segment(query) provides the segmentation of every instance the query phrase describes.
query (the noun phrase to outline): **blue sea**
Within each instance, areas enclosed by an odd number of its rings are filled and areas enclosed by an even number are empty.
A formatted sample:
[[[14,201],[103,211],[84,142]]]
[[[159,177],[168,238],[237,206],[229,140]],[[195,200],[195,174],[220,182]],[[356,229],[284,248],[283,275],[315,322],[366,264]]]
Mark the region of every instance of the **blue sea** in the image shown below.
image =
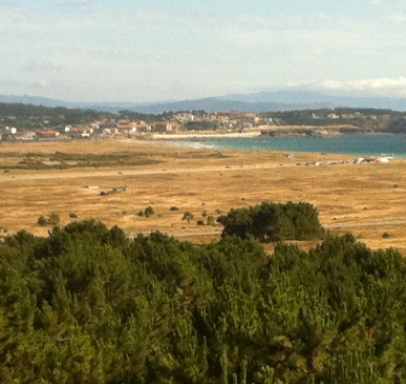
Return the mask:
[[[216,148],[250,150],[273,150],[278,151],[301,152],[333,153],[360,156],[377,156],[400,157],[406,157],[406,140],[404,135],[348,135],[329,137],[270,137],[266,136],[237,138],[233,137],[223,137],[195,138],[182,141],[182,145],[187,146],[206,148]]]

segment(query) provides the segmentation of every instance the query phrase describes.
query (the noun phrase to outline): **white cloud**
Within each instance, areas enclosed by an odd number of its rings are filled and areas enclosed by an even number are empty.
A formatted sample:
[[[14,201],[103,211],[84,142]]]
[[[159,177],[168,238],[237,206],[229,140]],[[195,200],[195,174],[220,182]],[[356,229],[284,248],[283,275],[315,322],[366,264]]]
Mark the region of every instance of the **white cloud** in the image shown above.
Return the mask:
[[[393,14],[390,16],[390,20],[394,22],[401,23],[402,23],[406,22],[406,14]]]
[[[190,10],[169,11],[154,9],[147,11],[136,10],[136,7],[108,7],[85,0],[57,0],[52,7],[40,6],[0,9],[0,44],[2,51],[0,70],[4,79],[23,79],[24,84],[10,84],[2,92],[23,93],[27,90],[61,98],[79,99],[105,97],[116,99],[147,99],[178,98],[243,91],[265,84],[281,86],[290,80],[301,82],[309,79],[374,77],[377,72],[390,78],[384,79],[345,81],[332,80],[324,82],[300,84],[314,89],[342,91],[402,93],[406,85],[391,77],[403,73],[403,54],[406,44],[400,41],[399,36],[403,31],[404,12],[401,8],[376,18],[359,18],[350,13],[344,17],[332,12],[315,12],[304,15],[267,13],[249,15],[216,13],[214,8],[208,7],[206,13]],[[391,13],[394,22],[388,22]],[[358,0],[365,3],[371,0]]]
[[[51,90],[58,87],[63,87],[66,89],[70,89],[72,88],[70,84],[64,83],[49,79],[44,77],[33,80],[20,79],[12,80],[8,79],[0,78],[0,88],[2,89],[3,93],[18,94],[34,93],[40,95],[47,95],[47,93],[41,93],[44,91]]]
[[[381,78],[367,79],[345,80],[326,80],[318,82],[314,82],[297,84],[290,84],[291,88],[307,89],[325,91],[330,91],[336,93],[345,93],[369,95],[374,95],[398,97],[406,97],[406,77],[399,77],[397,78]]]
[[[65,65],[63,65],[59,63],[44,59],[41,59],[37,60],[32,60],[28,62],[23,66],[22,70],[28,72],[56,72],[69,68]]]

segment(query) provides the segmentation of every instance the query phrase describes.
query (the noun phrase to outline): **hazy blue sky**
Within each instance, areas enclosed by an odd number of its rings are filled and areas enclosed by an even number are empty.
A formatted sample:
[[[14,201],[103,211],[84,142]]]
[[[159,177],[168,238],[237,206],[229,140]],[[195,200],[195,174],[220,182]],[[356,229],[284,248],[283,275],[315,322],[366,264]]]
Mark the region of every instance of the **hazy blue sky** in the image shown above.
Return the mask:
[[[0,0],[0,94],[24,94],[44,96],[74,101],[147,101],[194,98],[238,92],[243,93],[290,87],[295,88],[399,96],[406,96],[406,0],[184,0],[53,0]]]

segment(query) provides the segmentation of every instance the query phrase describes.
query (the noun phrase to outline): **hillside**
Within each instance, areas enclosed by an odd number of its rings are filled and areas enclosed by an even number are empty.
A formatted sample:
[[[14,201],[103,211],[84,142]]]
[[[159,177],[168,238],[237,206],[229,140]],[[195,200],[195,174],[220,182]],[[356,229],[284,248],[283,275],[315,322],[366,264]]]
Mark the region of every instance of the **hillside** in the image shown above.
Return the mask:
[[[74,108],[82,108],[116,112],[126,109],[142,113],[157,114],[169,111],[199,110],[203,109],[207,112],[213,112],[221,110],[233,110],[250,111],[258,113],[263,112],[303,109],[316,109],[327,108],[331,109],[340,107],[353,108],[363,108],[386,109],[397,111],[406,111],[406,98],[374,97],[368,97],[333,95],[309,91],[279,90],[281,91],[270,91],[247,94],[234,94],[187,100],[148,102],[115,101],[95,102],[70,102],[40,97],[30,96],[0,95],[0,102],[25,103],[54,107],[59,106]]]

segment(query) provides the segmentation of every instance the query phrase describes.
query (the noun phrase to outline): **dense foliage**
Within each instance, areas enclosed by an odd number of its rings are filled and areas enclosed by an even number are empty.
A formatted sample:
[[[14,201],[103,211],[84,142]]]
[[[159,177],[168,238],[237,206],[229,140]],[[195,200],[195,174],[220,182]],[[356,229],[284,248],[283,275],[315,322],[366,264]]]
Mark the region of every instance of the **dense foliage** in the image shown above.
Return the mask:
[[[317,210],[311,204],[304,202],[295,203],[289,202],[285,204],[268,202],[264,202],[255,206],[232,209],[226,216],[222,216],[217,220],[224,225],[223,236],[228,235],[235,235],[244,238],[252,236],[262,242],[293,240],[307,240],[319,238],[323,235],[323,228],[319,221]]]
[[[190,121],[186,123],[185,122],[184,129],[190,131],[213,131],[217,130],[220,126],[218,122],[204,121]]]
[[[169,112],[165,112],[158,114],[138,113],[140,112],[133,111],[126,109],[118,112],[119,116],[122,118],[128,118],[136,120],[150,121],[159,120],[164,120],[170,117],[175,113],[170,111]]]
[[[28,104],[16,103],[0,103],[0,125],[4,125],[17,126],[24,129],[34,129],[43,127],[44,121],[48,122],[45,125],[54,126],[64,124],[88,124],[97,119],[114,117],[116,115],[106,112],[100,112],[93,110],[76,108],[54,107],[37,106]]]
[[[139,384],[143,383],[200,384],[252,383],[399,384],[406,381],[406,261],[396,250],[372,251],[349,235],[326,238],[322,244],[306,253],[295,245],[278,244],[273,255],[267,255],[261,244],[251,237],[226,236],[217,243],[198,246],[157,233],[129,240],[119,227],[108,228],[102,223],[90,220],[53,228],[47,238],[38,238],[24,231],[8,237],[0,246],[0,383]]]
[[[389,132],[394,133],[398,133],[402,134],[406,133],[406,118],[404,117],[398,117],[400,118],[393,119],[391,120],[386,129]]]
[[[356,127],[366,129],[367,131],[387,133],[406,133],[406,124],[403,112],[382,109],[360,108],[337,108],[333,109],[323,109],[313,110],[309,109],[261,113],[262,118],[272,118],[273,122],[279,125],[318,126],[341,125],[340,132],[344,134],[357,133],[350,127]]]

